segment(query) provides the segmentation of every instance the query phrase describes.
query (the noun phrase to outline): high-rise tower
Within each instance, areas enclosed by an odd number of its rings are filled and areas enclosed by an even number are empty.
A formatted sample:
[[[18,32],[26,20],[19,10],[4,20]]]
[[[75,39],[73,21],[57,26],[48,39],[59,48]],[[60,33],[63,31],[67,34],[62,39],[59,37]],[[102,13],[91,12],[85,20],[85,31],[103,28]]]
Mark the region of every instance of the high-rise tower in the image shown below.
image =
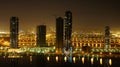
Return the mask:
[[[63,18],[59,17],[56,19],[56,48],[60,51],[63,47]]]
[[[71,44],[71,40],[72,28],[72,12],[70,11],[66,11],[65,14],[65,22],[64,20],[65,23],[65,27],[64,25],[65,31],[65,35],[64,33],[65,37],[65,46],[67,49],[73,46]]]
[[[46,45],[46,25],[41,25],[37,26],[37,40],[36,38],[37,42],[37,46],[40,47],[45,47]]]
[[[19,29],[18,24],[19,24],[18,17],[11,17],[10,20],[10,47],[13,48],[17,48],[18,46],[18,27]]]
[[[109,48],[110,46],[110,30],[109,26],[106,26],[105,29],[105,48]]]

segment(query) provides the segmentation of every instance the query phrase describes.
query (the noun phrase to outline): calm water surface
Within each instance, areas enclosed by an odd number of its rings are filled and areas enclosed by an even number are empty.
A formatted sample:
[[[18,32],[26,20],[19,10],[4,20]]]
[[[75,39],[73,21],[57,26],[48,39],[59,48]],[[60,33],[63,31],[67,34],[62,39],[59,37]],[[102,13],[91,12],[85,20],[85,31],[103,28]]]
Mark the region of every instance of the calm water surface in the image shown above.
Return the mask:
[[[4,56],[0,56],[0,67],[28,67],[26,66],[31,67],[69,67],[67,66],[74,67],[116,67],[120,66],[120,57],[107,57],[91,56],[92,57],[88,56],[72,56],[66,57],[68,56],[51,55],[50,56],[46,55],[40,55],[36,56],[24,56],[21,58],[8,58]]]

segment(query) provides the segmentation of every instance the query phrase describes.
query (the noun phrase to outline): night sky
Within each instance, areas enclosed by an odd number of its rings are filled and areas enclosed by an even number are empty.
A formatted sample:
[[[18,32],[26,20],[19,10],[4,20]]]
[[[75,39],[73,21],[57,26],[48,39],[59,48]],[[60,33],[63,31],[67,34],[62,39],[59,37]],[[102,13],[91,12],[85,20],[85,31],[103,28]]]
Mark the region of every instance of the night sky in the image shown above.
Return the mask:
[[[48,29],[47,30],[51,27],[55,27],[56,17],[60,16],[64,17],[65,11],[70,10],[73,14],[73,31],[103,31],[105,26],[110,26],[111,30],[118,31],[120,31],[120,2],[117,1],[119,0],[0,0],[0,31],[9,31],[9,24],[10,18],[11,16],[15,16],[19,17],[19,26],[20,30],[28,30],[35,29],[37,25],[44,24],[46,24]]]

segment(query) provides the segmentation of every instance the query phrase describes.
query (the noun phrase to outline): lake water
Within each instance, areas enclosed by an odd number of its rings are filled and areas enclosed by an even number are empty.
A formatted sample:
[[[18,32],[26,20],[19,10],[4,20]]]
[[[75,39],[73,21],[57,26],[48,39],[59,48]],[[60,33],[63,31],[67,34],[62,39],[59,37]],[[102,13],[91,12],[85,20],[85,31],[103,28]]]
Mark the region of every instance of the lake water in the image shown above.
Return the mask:
[[[74,67],[118,67],[120,64],[120,57],[107,57],[91,56],[68,56],[70,57],[59,55],[39,55],[35,56],[23,56],[20,58],[9,58],[5,56],[0,56],[0,67],[69,67],[67,66]]]

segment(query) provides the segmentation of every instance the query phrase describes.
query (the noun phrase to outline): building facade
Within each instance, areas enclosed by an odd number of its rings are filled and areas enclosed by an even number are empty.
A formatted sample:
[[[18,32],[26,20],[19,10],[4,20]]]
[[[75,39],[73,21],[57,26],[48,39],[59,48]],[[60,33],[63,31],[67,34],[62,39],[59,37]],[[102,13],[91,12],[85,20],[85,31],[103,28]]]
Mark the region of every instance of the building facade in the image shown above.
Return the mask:
[[[106,26],[105,29],[105,48],[109,48],[110,46],[110,30],[109,26]]]
[[[19,23],[18,17],[11,17],[10,20],[10,47],[13,48],[17,48],[18,46],[18,35]]]
[[[19,39],[18,46],[21,47],[35,47],[36,45],[36,34],[34,33],[28,32],[24,32],[23,34],[23,32],[19,34],[18,39]]]
[[[66,43],[64,43],[66,48],[68,49],[73,46],[71,44],[71,40],[72,28],[72,12],[70,11],[66,11],[65,14],[64,25],[65,35],[64,33],[65,37],[64,38],[65,42]]]
[[[74,48],[82,48],[83,46],[87,46],[86,45],[91,47],[92,48],[104,48],[105,46],[105,37],[104,33],[94,33],[96,32],[92,33],[87,32],[85,33],[79,33],[73,32],[71,38],[71,43]],[[37,43],[36,37],[38,36],[34,33],[28,33],[30,34],[26,33],[20,33],[18,37],[18,41],[19,41],[18,43],[19,47],[35,47],[37,46],[36,41]],[[112,33],[114,34],[110,34],[110,47],[113,48],[120,48],[120,34],[116,34]],[[46,39],[46,45],[49,46],[56,46],[56,33],[50,33],[45,36],[47,36]],[[9,42],[10,37],[9,34],[5,34],[7,35],[5,37],[4,34],[1,34],[0,39],[0,45],[3,46],[7,46],[5,45],[9,46],[10,44],[10,40]],[[7,40],[6,38],[7,36]]]
[[[59,16],[56,20],[56,47],[59,51],[60,50],[63,48],[63,19],[60,17]]]
[[[36,41],[37,42],[36,45],[40,47],[44,47],[47,46],[46,43],[46,25],[40,25],[38,26],[37,27],[37,31],[36,36],[37,34]]]

